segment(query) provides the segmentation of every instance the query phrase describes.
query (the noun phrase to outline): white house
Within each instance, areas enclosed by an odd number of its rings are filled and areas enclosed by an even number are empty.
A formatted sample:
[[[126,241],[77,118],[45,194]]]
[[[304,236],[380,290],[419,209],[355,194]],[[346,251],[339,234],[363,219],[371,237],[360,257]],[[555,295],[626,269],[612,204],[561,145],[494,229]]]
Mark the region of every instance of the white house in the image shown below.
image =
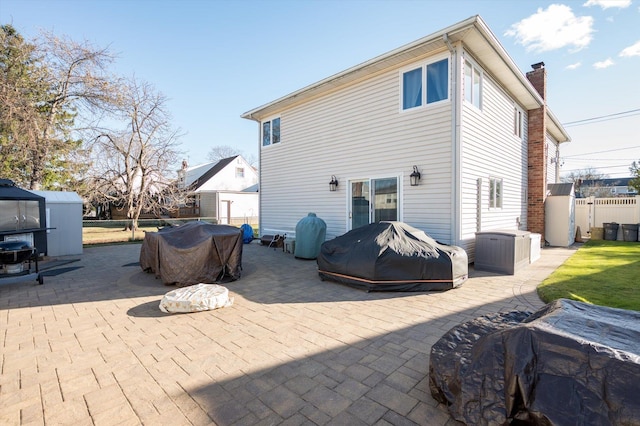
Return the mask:
[[[215,163],[207,163],[192,167],[183,164],[183,168],[179,173],[182,184],[190,189],[196,208],[197,216],[216,219],[218,223],[229,224],[256,223],[259,215],[259,197],[257,189],[258,179],[258,172],[240,155],[223,159]]]
[[[439,241],[462,246],[473,260],[476,232],[498,229],[522,229],[544,234],[544,204],[547,182],[558,182],[558,171],[550,160],[557,157],[560,144],[571,139],[545,104],[546,70],[543,63],[536,64],[525,77],[481,18],[475,16],[440,31],[351,68],[245,113],[241,117],[259,122],[260,158],[260,233],[269,230],[290,231],[310,211],[327,222],[327,237],[332,238],[364,224],[380,220],[399,220],[423,230]],[[421,177],[412,187],[410,175]],[[333,192],[330,180],[339,183]]]

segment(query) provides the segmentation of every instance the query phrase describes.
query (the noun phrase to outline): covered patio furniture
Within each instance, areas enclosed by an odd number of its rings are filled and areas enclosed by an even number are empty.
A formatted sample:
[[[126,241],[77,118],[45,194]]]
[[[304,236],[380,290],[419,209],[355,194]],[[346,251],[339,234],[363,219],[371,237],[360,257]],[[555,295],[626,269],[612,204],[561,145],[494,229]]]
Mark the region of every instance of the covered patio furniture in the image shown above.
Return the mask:
[[[560,298],[532,314],[521,311],[493,314],[477,318],[454,327],[432,346],[429,369],[430,390],[434,399],[447,405],[452,416],[457,420],[469,425],[524,425],[545,426],[571,424],[578,425],[640,425],[640,312],[599,306]]]
[[[152,272],[167,285],[175,284],[180,287],[201,283],[216,283],[226,280],[232,281],[240,279],[243,242],[243,234],[241,228],[225,225],[216,225],[197,221],[178,226],[164,228],[157,232],[147,232],[143,241],[140,253],[140,266],[144,271]]]
[[[439,243],[424,232],[401,222],[391,221],[384,221],[363,226],[352,230],[341,236],[323,243],[317,261],[321,279],[332,280],[369,291],[428,291],[452,289],[461,285],[468,277],[468,258],[466,252],[460,247]]]

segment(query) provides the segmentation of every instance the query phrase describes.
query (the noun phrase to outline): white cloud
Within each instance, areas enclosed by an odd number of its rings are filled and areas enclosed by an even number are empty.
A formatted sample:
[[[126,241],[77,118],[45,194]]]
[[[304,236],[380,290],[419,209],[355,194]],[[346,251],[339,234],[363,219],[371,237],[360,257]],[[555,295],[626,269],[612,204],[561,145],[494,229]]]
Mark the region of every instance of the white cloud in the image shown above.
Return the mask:
[[[567,66],[566,65],[566,69],[570,70],[574,70],[580,67],[581,66],[581,62],[576,62],[578,63],[571,64]]]
[[[640,41],[639,41],[634,44],[628,47],[627,47],[620,52],[619,56],[622,57],[640,56]]]
[[[611,58],[609,58],[603,61],[597,62],[593,64],[593,67],[597,69],[604,69],[614,65],[614,63]]]
[[[575,52],[588,46],[592,39],[593,27],[593,18],[589,16],[577,17],[568,5],[552,4],[545,10],[539,8],[536,13],[512,25],[505,35],[516,37],[516,42],[525,46],[528,51],[543,52],[562,48],[570,46]]]
[[[582,6],[588,7],[595,6],[599,6],[603,9],[606,9],[614,7],[619,8],[625,8],[630,6],[632,2],[631,0],[589,0]]]

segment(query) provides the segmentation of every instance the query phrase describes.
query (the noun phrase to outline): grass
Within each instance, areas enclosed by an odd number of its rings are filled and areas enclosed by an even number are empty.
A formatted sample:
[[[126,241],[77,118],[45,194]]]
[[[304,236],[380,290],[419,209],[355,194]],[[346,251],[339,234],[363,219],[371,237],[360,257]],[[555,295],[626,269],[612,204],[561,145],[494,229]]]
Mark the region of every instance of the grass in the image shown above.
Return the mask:
[[[581,301],[597,305],[640,311],[640,243],[634,242],[612,241],[597,240],[588,242],[538,286],[538,294],[545,303],[561,298]]]
[[[124,226],[118,227],[95,227],[83,227],[83,245],[112,244],[116,243],[139,242],[143,240],[144,238],[145,231],[157,231],[157,227],[153,226],[147,227],[141,227],[132,234],[132,230],[124,230]]]

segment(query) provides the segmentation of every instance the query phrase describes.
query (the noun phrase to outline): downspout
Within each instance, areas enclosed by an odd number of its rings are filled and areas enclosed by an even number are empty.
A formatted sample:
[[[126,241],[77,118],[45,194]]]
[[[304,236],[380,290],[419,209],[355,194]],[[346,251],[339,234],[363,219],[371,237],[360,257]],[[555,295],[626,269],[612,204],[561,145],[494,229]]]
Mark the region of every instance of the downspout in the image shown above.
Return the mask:
[[[245,117],[258,123],[258,165],[259,163],[258,172],[258,211],[258,235],[261,236],[263,235],[263,223],[261,219],[261,212],[263,211],[262,198],[262,175],[261,171],[262,157],[261,124],[261,120],[254,117],[253,112],[247,117]]]
[[[451,119],[452,157],[451,164],[452,170],[451,197],[451,208],[453,221],[450,233],[450,239],[452,244],[459,245],[461,236],[461,195],[461,160],[460,137],[461,115],[461,98],[459,94],[459,81],[460,75],[459,70],[460,66],[458,58],[459,57],[457,49],[453,47],[446,33],[444,33],[443,39],[449,50],[451,55],[452,84],[451,91],[452,100],[451,109]]]

